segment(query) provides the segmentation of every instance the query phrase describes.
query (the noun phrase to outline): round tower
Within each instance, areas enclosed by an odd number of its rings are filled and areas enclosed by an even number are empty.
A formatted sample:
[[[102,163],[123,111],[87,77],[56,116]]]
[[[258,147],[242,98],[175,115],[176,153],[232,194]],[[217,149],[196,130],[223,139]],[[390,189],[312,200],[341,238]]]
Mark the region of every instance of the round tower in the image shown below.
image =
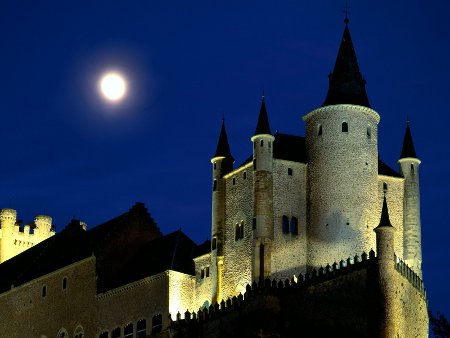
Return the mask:
[[[273,143],[275,139],[271,133],[266,108],[264,95],[263,94],[261,107],[258,122],[255,133],[251,138],[253,145],[253,168],[254,172],[253,179],[253,194],[254,198],[253,211],[253,244],[254,242],[253,277],[254,280],[261,280],[270,275],[271,271],[271,257],[272,243],[274,235],[273,191]]]
[[[10,209],[0,209],[0,263],[1,263],[10,258],[14,256],[14,243],[13,239],[17,215],[16,210]]]
[[[302,117],[306,124],[306,147],[308,158],[308,268],[323,266],[338,259],[345,259],[363,251],[368,252],[371,248],[372,231],[378,223],[378,216],[373,212],[377,202],[378,150],[378,124],[380,117],[370,106],[365,89],[365,81],[360,72],[346,19],[346,25],[333,72],[329,76],[329,88],[324,104],[319,108]]]
[[[34,233],[38,235],[38,237],[42,237],[46,238],[48,237],[52,227],[52,217],[45,215],[38,215],[36,216],[35,217],[34,222],[36,226]]]
[[[229,173],[233,170],[234,159],[231,153],[226,132],[224,120],[222,118],[222,125],[216,152],[213,158],[211,159],[213,184],[212,191],[212,212],[211,241],[211,277],[216,279],[213,284],[212,297],[213,302],[220,302],[222,286],[221,283],[222,278],[223,256],[223,251],[225,228],[225,198],[226,194],[225,185],[225,180],[223,176]]]
[[[403,239],[403,250],[405,263],[409,266],[422,278],[422,262],[421,239],[420,203],[419,178],[419,166],[421,162],[417,157],[413,143],[410,127],[408,121],[401,154],[398,162],[401,174],[404,178],[404,197],[403,230],[404,234]]]

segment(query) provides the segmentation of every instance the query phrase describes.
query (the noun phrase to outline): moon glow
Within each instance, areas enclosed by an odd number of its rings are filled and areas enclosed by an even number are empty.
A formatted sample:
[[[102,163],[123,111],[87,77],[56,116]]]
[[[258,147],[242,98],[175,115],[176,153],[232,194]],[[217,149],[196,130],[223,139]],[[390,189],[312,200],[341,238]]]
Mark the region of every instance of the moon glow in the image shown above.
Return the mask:
[[[104,98],[112,102],[118,102],[122,100],[125,96],[127,92],[127,83],[124,77],[120,74],[111,72],[111,73],[104,74],[101,78],[99,82],[99,87],[100,91]]]

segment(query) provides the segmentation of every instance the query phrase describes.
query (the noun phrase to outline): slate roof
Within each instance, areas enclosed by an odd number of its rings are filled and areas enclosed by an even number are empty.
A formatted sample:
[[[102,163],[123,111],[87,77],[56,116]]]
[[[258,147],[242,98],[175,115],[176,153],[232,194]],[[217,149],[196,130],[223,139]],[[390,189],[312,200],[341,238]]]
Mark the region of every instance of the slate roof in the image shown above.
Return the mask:
[[[268,116],[266,108],[265,99],[264,94],[262,97],[262,101],[258,120],[256,129],[254,135],[266,134],[270,134],[271,136],[271,133]]]
[[[345,22],[345,27],[335,64],[333,71],[329,76],[329,86],[326,98],[322,106],[338,104],[352,104],[370,107],[365,87],[366,82],[360,71],[350,33],[348,26],[348,18]]]
[[[417,158],[417,157],[411,133],[409,122],[408,121],[404,137],[404,139],[401,153],[400,158]]]
[[[382,160],[378,159],[378,174],[387,176],[394,177],[402,178],[402,176],[400,174],[385,163]]]
[[[62,231],[5,262],[0,265],[0,293],[9,290],[12,285],[17,286],[84,259],[94,254],[97,258],[98,292],[103,292],[115,287],[170,269],[190,274],[195,274],[193,259],[201,250],[205,251],[206,243],[198,246],[183,233],[179,231],[163,236],[142,203],[138,203],[127,212],[107,222],[85,231],[79,221],[74,220]],[[125,242],[130,234],[130,229],[142,238],[141,243],[132,238],[132,243]],[[125,259],[120,263],[116,258],[121,256]]]
[[[218,157],[222,156],[234,162],[234,159],[231,153],[227,135],[225,126],[225,122],[222,118],[222,123],[221,130],[216,150],[214,157]]]

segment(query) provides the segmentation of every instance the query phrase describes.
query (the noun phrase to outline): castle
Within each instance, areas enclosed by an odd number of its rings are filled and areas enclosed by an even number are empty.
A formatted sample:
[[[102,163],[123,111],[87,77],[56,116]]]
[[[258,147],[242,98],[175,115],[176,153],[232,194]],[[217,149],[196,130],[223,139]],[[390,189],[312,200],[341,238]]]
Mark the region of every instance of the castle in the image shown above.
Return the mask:
[[[223,120],[216,152],[212,159],[212,207],[211,240],[198,246],[180,231],[163,236],[143,205],[139,202],[126,213],[88,231],[84,222],[73,220],[62,232],[38,242],[52,234],[51,218],[36,217],[34,236],[16,224],[14,209],[3,209],[0,213],[1,238],[0,299],[2,337],[78,337],[218,337],[235,335],[245,337],[296,337],[301,328],[305,337],[325,336],[344,333],[348,336],[406,337],[428,337],[427,301],[422,278],[419,167],[409,124],[407,126],[397,172],[378,158],[378,132],[379,114],[371,108],[365,88],[365,80],[360,72],[346,18],[343,36],[325,100],[321,106],[303,116],[306,126],[306,137],[272,133],[264,94],[255,131],[251,137],[252,155],[242,164],[235,168]],[[21,253],[12,248],[21,237],[31,248]]]

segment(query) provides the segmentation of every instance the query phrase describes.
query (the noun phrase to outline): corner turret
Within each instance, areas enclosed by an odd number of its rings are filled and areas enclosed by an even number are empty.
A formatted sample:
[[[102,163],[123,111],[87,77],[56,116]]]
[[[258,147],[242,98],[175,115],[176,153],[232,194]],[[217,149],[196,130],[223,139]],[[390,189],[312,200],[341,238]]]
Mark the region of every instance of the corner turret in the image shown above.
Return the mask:
[[[404,241],[403,245],[404,249],[404,261],[409,266],[422,278],[422,265],[421,238],[420,203],[419,172],[419,166],[421,162],[417,157],[412,137],[409,121],[407,123],[401,154],[398,163],[400,167],[400,172],[404,179],[404,211],[403,215],[404,229]]]
[[[234,159],[231,153],[228,141],[224,119],[222,119],[222,123],[221,130],[215,154],[211,161],[213,168],[212,216],[211,237],[211,275],[215,280],[212,292],[213,303],[221,300],[221,287],[223,260],[223,251],[225,228],[225,196],[226,196],[224,176],[233,170]]]
[[[255,133],[251,138],[253,145],[253,168],[254,172],[253,179],[253,195],[254,199],[253,210],[253,222],[252,226],[253,232],[253,252],[254,256],[253,263],[253,280],[262,280],[271,274],[271,254],[274,231],[273,194],[273,143],[275,139],[271,132],[267,113],[264,92],[263,94],[259,116]]]

